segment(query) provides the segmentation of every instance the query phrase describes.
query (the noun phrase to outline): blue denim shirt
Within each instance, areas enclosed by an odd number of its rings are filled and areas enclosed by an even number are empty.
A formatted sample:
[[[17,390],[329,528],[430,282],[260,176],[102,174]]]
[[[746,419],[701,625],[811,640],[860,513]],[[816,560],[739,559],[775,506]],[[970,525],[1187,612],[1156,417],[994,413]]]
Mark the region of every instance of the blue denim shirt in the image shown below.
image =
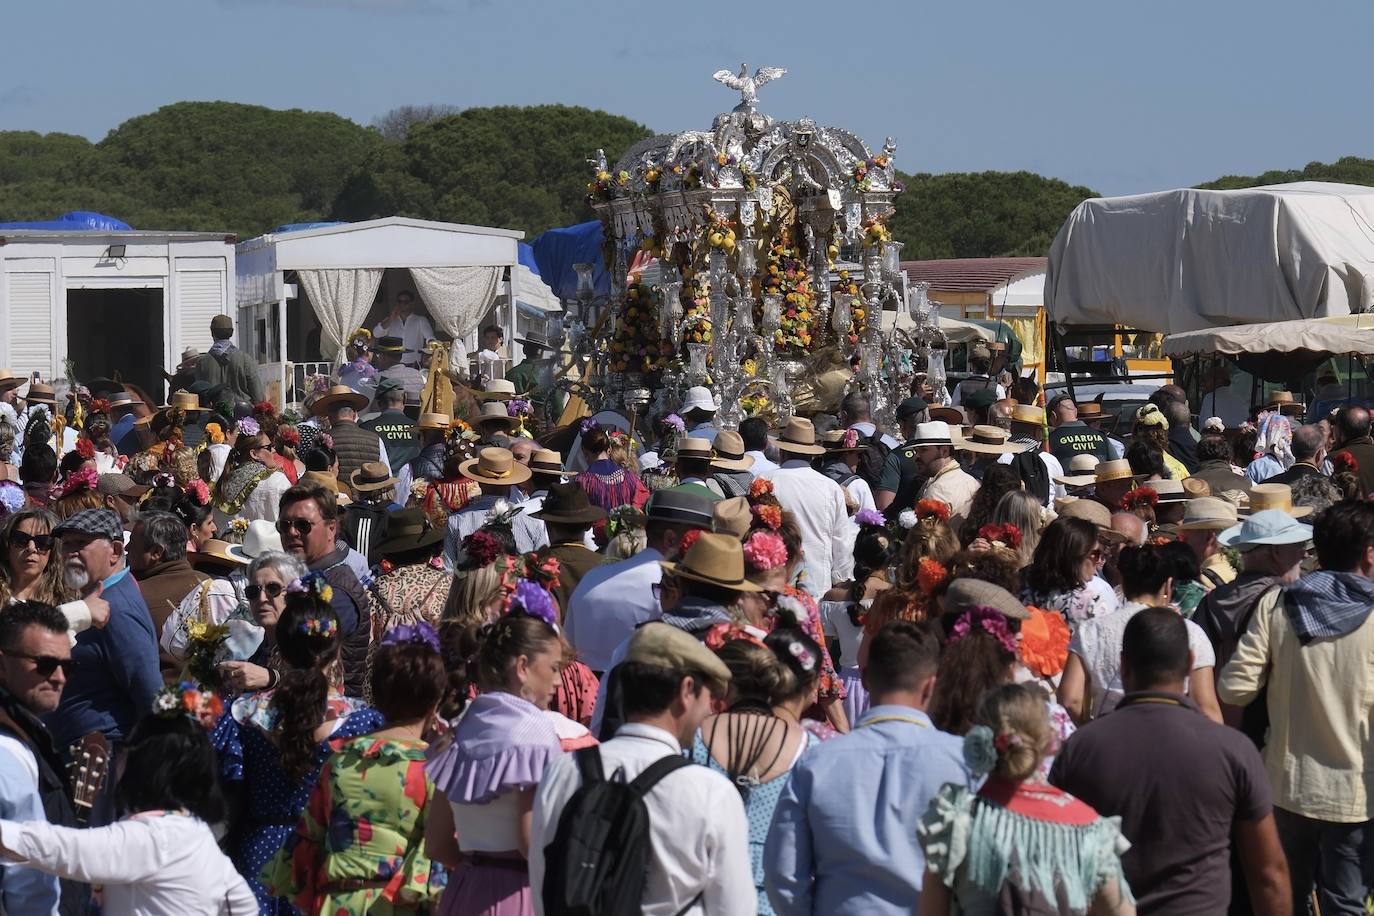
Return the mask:
[[[924,712],[906,706],[884,705],[870,708],[858,721],[852,732],[815,747],[797,763],[778,803],[764,851],[765,885],[772,905],[780,916],[817,913],[862,916],[910,914],[917,910],[926,864],[915,828],[937,791],[948,782],[973,789],[975,782],[962,760],[962,739],[936,729]]]
[[[1,740],[8,746],[0,746],[0,819],[18,821],[46,821],[33,763],[25,764],[18,755],[28,752],[17,739],[5,731]],[[57,877],[32,868],[6,862],[0,869],[0,912],[16,914],[55,914],[60,900],[60,886]]]

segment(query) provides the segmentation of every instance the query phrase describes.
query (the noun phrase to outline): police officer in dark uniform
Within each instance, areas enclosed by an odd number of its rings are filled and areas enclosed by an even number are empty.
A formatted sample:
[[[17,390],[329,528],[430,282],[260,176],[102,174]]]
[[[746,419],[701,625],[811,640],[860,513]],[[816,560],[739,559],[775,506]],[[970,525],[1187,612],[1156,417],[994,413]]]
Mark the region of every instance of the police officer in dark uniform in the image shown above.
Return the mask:
[[[381,412],[374,418],[359,425],[363,428],[374,433],[383,441],[391,468],[398,469],[404,467],[420,453],[420,444],[415,431],[415,422],[404,412],[405,400],[404,386],[400,381],[384,377],[378,384],[375,402]]]
[[[903,441],[902,445],[888,453],[882,476],[874,492],[875,503],[891,519],[896,519],[903,510],[913,508],[925,477],[919,470],[915,459],[916,447],[912,442],[917,424],[925,422],[928,417],[928,405],[924,399],[913,395],[898,406],[896,414]]]
[[[1078,418],[1077,407],[1071,395],[1066,391],[1055,395],[1049,402],[1047,410],[1051,431],[1049,435],[1050,452],[1067,469],[1073,457],[1082,454],[1092,454],[1101,461],[1109,460],[1107,437],[1102,431],[1092,428]]]

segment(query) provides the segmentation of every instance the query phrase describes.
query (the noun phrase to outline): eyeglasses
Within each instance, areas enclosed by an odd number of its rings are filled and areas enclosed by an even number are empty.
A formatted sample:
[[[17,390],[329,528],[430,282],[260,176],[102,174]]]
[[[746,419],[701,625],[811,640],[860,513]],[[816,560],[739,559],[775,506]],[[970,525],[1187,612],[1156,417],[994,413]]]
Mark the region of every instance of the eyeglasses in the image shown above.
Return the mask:
[[[308,536],[315,523],[309,520],[297,518],[293,519],[282,518],[277,521],[276,526],[278,532],[283,535],[288,535],[293,529],[298,536],[303,537]]]
[[[71,658],[60,658],[55,656],[41,655],[37,656],[16,652],[4,652],[9,657],[26,659],[35,662],[35,672],[42,677],[49,677],[60,667],[65,675],[69,675],[76,669],[76,661]]]
[[[1087,554],[1086,558],[1095,562],[1101,561],[1105,554],[1103,547],[1097,547]]]
[[[19,531],[14,531],[9,538],[9,543],[12,548],[23,550],[31,543],[39,552],[49,552],[53,546],[54,540],[53,536],[49,534],[34,535]]]
[[[269,599],[275,599],[281,595],[284,590],[284,586],[280,583],[272,582],[265,585],[251,584],[244,588],[246,597],[250,600],[256,601],[265,593]]]

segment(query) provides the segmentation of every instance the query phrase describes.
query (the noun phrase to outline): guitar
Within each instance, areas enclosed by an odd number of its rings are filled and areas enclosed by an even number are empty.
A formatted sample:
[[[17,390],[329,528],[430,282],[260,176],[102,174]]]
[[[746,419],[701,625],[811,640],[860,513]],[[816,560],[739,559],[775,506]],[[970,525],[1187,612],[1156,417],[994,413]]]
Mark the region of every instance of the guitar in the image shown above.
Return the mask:
[[[95,800],[99,797],[107,776],[110,745],[102,732],[93,732],[86,735],[70,749],[72,761],[69,765],[73,804],[78,823],[83,826],[88,822]]]

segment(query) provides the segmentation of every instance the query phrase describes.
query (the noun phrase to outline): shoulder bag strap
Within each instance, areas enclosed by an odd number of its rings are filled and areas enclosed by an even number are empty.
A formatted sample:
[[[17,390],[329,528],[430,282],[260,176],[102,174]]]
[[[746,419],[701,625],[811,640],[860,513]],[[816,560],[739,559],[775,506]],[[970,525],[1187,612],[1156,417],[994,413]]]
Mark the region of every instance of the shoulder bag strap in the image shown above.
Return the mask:
[[[604,771],[598,747],[593,746],[579,749],[573,753],[584,786],[604,781]]]
[[[640,798],[645,797],[660,780],[678,769],[693,765],[689,760],[679,754],[672,754],[657,760],[635,778],[629,785],[630,789]]]

